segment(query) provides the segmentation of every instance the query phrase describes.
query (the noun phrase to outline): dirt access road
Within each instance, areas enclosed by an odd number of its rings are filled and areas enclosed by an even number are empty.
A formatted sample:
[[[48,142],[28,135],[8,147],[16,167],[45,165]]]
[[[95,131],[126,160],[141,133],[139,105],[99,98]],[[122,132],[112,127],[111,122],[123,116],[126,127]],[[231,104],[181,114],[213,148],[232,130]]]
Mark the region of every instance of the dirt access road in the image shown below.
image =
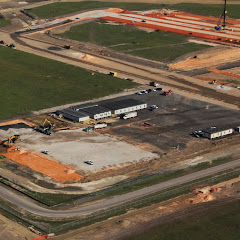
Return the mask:
[[[20,198],[18,194],[12,192],[0,186],[1,199],[2,198],[30,212],[39,215],[47,217],[64,217],[77,216],[84,215],[100,211],[101,210],[121,204],[125,202],[132,201],[139,198],[170,188],[176,186],[201,178],[216,174],[223,171],[240,166],[240,159],[233,161],[213,167],[200,171],[177,178],[164,182],[132,192],[111,198],[102,202],[98,202],[89,206],[84,206],[79,208],[61,211],[52,210],[46,209],[37,205],[31,201],[25,198]]]

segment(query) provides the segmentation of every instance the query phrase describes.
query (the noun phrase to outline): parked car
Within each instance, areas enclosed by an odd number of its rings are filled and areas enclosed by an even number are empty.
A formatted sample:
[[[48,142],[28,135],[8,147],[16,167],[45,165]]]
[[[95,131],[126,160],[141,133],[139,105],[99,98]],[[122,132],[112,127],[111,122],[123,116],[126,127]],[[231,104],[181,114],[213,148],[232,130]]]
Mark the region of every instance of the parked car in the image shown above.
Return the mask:
[[[149,92],[147,93],[154,92],[156,91],[156,89],[148,89],[147,91]]]
[[[154,82],[150,82],[149,85],[152,86],[157,87],[158,85],[158,83]]]
[[[88,160],[83,163],[85,163],[89,165],[93,165],[94,164],[93,161],[89,160]]]
[[[152,110],[158,109],[158,106],[157,105],[153,105],[149,108]]]
[[[141,93],[143,94],[147,94],[149,92],[146,90],[142,90]]]
[[[202,137],[203,136],[203,132],[199,130],[194,130],[196,131],[192,132],[192,136],[196,137],[197,138]]]
[[[164,89],[162,88],[156,88],[157,91],[162,91]]]
[[[145,94],[140,91],[135,93],[138,95],[142,95]]]
[[[49,155],[49,151],[48,150],[44,150],[40,152],[47,155]]]

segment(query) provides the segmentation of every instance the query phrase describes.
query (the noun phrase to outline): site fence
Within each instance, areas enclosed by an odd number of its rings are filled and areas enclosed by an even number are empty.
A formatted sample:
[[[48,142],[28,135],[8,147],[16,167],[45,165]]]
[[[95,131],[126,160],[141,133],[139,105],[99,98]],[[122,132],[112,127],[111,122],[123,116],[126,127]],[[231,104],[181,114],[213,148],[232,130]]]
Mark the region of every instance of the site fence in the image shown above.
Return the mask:
[[[199,181],[195,181],[189,184],[186,184],[179,187],[153,194],[149,196],[126,203],[119,206],[112,207],[112,208],[89,215],[62,225],[55,227],[49,229],[49,233],[54,233],[63,232],[69,229],[75,228],[95,222],[99,221],[103,219],[106,219],[112,216],[117,215],[124,213],[133,208],[138,208],[149,205],[149,204],[163,201],[187,192],[193,187],[198,185],[218,183],[231,178],[238,177],[240,174],[240,169],[236,169],[238,170],[231,171],[205,179]]]
[[[45,226],[44,226],[40,223],[34,222],[36,221],[31,221],[31,220],[24,216],[23,215],[21,212],[10,207],[6,204],[1,203],[1,200],[0,203],[0,208],[4,210],[4,211],[9,213],[19,219],[23,222],[27,223],[23,225],[26,225],[33,226],[38,229],[44,232],[48,232],[49,230],[49,228]]]

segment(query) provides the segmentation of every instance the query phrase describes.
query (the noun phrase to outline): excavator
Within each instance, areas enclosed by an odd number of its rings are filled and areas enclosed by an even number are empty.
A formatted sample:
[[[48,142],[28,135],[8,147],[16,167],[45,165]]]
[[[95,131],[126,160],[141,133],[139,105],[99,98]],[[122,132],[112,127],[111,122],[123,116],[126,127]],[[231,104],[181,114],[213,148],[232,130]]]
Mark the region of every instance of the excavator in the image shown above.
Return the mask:
[[[42,125],[36,127],[35,130],[39,132],[43,133],[47,135],[51,135],[52,131],[54,127],[54,124],[52,123],[47,119],[45,119]]]
[[[19,140],[20,140],[20,135],[14,135],[10,137],[6,140],[3,140],[1,143],[1,145],[8,147],[8,148],[11,147],[12,142],[13,144]]]

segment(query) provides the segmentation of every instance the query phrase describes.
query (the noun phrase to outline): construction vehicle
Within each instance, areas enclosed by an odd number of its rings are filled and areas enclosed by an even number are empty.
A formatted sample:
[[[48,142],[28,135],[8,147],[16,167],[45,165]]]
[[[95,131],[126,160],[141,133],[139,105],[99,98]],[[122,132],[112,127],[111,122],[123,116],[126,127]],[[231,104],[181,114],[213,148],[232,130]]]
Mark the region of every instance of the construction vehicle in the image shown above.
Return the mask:
[[[12,42],[10,45],[6,45],[11,48],[15,48],[15,46]]]
[[[73,46],[67,44],[63,46],[65,47],[63,48],[67,49],[71,49]]]
[[[166,90],[163,94],[164,96],[171,95],[173,93],[172,90],[168,90],[167,92]]]
[[[54,127],[54,123],[53,125],[48,119],[45,119],[42,125],[38,126],[35,128],[34,129],[39,132],[43,133],[47,135],[51,135],[52,131]]]
[[[110,72],[109,75],[112,76],[117,76],[117,72]]]
[[[226,25],[226,16],[227,12],[226,7],[226,0],[223,1],[225,1],[224,8],[222,15],[221,15],[217,24],[215,27],[216,30],[221,31],[219,30],[224,30]]]
[[[217,83],[217,80],[213,80],[209,83],[213,85]]]
[[[84,128],[83,131],[88,132],[94,129],[93,127],[86,127],[88,128]]]
[[[20,140],[20,135],[14,135],[12,136],[6,140],[3,140],[1,143],[1,145],[8,147],[11,147],[12,142],[13,144],[19,140]]]

